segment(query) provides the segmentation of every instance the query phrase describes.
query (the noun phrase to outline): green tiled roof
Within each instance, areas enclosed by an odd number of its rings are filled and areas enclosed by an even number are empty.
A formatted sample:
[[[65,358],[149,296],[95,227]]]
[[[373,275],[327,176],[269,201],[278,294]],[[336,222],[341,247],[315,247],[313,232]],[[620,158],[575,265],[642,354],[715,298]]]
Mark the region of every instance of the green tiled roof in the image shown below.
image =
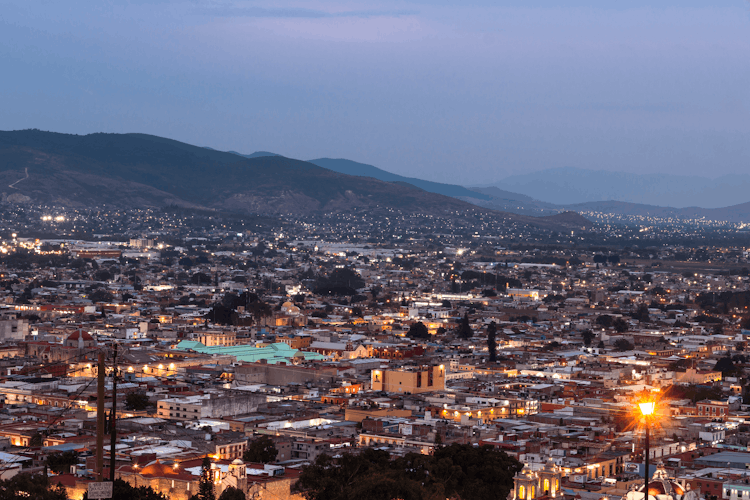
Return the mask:
[[[176,345],[176,349],[181,350],[185,350],[190,349],[196,352],[205,354],[228,355],[235,356],[238,361],[249,362],[255,362],[263,360],[270,364],[275,364],[281,362],[288,362],[295,357],[301,357],[306,360],[324,360],[326,357],[318,353],[297,350],[284,343],[276,343],[263,347],[257,347],[249,345],[223,346],[216,346],[208,347],[197,341],[182,341]]]

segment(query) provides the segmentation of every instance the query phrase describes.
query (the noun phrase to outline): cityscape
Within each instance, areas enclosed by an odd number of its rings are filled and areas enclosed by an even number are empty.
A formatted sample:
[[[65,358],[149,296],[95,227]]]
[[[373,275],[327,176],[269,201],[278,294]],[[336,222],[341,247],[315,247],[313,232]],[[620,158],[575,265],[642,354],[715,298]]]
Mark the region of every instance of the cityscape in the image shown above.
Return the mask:
[[[0,7],[0,500],[750,500],[750,64],[750,13],[747,0],[565,1],[533,0],[207,0],[4,0]]]
[[[700,246],[701,235],[684,227],[685,246],[632,238],[642,230],[621,226],[595,226],[577,236],[531,227],[502,231],[490,214],[460,227],[447,218],[414,224],[414,216],[394,213],[388,220],[353,214],[279,219],[186,209],[97,211],[28,206],[5,211],[2,228],[1,415],[3,478],[45,472],[52,492],[62,484],[68,498],[82,498],[99,473],[180,500],[197,495],[207,470],[216,499],[239,489],[247,498],[297,498],[320,493],[308,475],[328,458],[379,452],[392,461],[482,448],[515,460],[494,477],[492,499],[638,497],[646,470],[671,498],[740,498],[748,462],[750,398],[745,381],[747,337],[750,333],[750,251],[740,246]],[[97,415],[103,418],[108,442],[97,449]],[[613,230],[628,236],[628,246],[617,246]],[[462,498],[477,498],[458,489],[453,493]],[[654,406],[641,414],[644,401]]]

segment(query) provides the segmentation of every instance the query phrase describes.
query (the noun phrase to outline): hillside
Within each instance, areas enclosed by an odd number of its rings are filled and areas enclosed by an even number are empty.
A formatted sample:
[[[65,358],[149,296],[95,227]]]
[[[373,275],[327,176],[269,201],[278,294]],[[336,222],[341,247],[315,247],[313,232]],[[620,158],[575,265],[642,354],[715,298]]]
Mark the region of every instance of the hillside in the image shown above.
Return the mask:
[[[212,208],[259,214],[303,214],[346,211],[354,209],[387,210],[442,215],[477,210],[477,207],[457,199],[428,192],[412,186],[338,173],[311,163],[278,156],[259,156],[249,158],[143,134],[91,134],[82,136],[27,130],[0,133],[0,182],[4,184],[3,200],[7,202],[28,202],[79,207],[95,206],[160,207],[168,204]],[[496,213],[513,222],[534,224],[536,220],[511,214]],[[551,225],[551,221],[539,220],[538,225]]]
[[[311,163],[330,170],[348,175],[374,178],[382,181],[393,182],[415,186],[425,191],[440,194],[457,198],[468,197],[472,197],[484,200],[489,200],[490,196],[470,190],[462,186],[458,185],[440,183],[416,178],[406,177],[383,170],[374,166],[345,159],[338,159],[322,158],[309,161]]]

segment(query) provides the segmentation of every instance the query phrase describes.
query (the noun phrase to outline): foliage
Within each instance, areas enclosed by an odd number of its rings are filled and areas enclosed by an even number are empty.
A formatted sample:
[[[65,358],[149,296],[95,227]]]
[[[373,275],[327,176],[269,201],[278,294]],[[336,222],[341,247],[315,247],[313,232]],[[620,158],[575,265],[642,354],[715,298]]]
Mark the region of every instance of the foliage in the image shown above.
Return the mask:
[[[147,396],[144,392],[134,391],[128,393],[125,398],[125,406],[127,410],[138,411],[142,411],[148,408],[151,404]]]
[[[78,461],[78,453],[74,451],[67,451],[60,453],[52,453],[48,455],[46,462],[47,466],[54,472],[58,474],[70,473],[70,466],[75,465]]]
[[[613,317],[605,314],[606,315],[601,315],[597,317],[596,322],[596,324],[601,326],[605,328],[608,328],[612,326],[613,322]]]
[[[360,500],[390,500],[397,497],[406,500],[457,498],[465,500],[505,500],[512,487],[514,474],[522,469],[522,464],[504,453],[485,446],[475,447],[470,444],[454,444],[436,448],[432,456],[411,453],[401,458],[390,460],[388,453],[381,450],[367,449],[357,455],[345,453],[340,459],[334,459],[327,455],[322,455],[312,464],[304,468],[295,488],[303,493],[308,500],[341,500],[353,498]]]
[[[93,303],[103,302],[107,303],[111,303],[114,299],[112,294],[106,290],[101,288],[97,289],[89,294],[88,297]]]
[[[421,322],[416,322],[418,323],[413,323],[410,327],[409,331],[407,332],[407,336],[414,339],[428,339],[430,336],[427,327]]]
[[[718,360],[713,369],[715,371],[721,371],[723,376],[730,376],[738,370],[735,366],[731,357],[727,356],[722,358]]]
[[[246,500],[246,496],[244,492],[239,489],[230,486],[223,491],[220,496],[218,500]]]
[[[43,437],[41,433],[37,432],[35,432],[33,436],[31,438],[29,444],[32,447],[39,447],[43,445]]]
[[[644,323],[650,321],[650,318],[648,309],[648,305],[641,303],[633,315],[633,318],[636,319],[640,322]]]
[[[269,463],[275,461],[278,454],[278,451],[272,439],[268,436],[263,435],[249,442],[247,448],[242,457],[244,462]]]
[[[557,349],[561,347],[560,343],[556,341],[552,341],[542,347],[542,351],[552,351]]]
[[[615,349],[622,352],[625,351],[633,350],[634,348],[634,344],[625,339],[619,339],[613,343]]]
[[[592,342],[595,337],[595,334],[589,329],[587,329],[582,332],[582,336],[583,340],[585,346],[589,346]]]
[[[668,393],[671,398],[678,399],[689,399],[694,402],[709,399],[717,400],[722,398],[722,392],[721,388],[716,388],[708,386],[694,385],[688,386],[670,386]]]
[[[365,287],[365,282],[356,271],[348,267],[337,268],[330,272],[328,276],[319,277],[315,286],[314,293],[320,295],[345,295],[349,296],[356,295],[356,289]]]
[[[112,500],[168,500],[167,496],[161,493],[156,492],[153,488],[144,486],[134,487],[122,479],[115,479],[113,486],[113,495]],[[88,496],[86,492],[83,497],[83,500],[88,500]]]
[[[34,475],[26,473],[21,473],[14,476],[9,479],[0,481],[0,500],[17,500],[24,499],[55,500],[67,500],[67,494],[64,486],[58,485],[50,488],[50,482],[48,478],[43,475]]]
[[[493,363],[497,361],[497,348],[496,333],[497,329],[496,324],[493,320],[488,326],[487,333],[487,342],[489,354],[489,361]]]
[[[616,332],[621,333],[628,331],[629,326],[628,325],[627,321],[626,321],[622,318],[618,317],[613,321],[613,325],[616,331]]]
[[[468,317],[468,313],[465,313],[459,324],[457,332],[459,337],[463,339],[467,339],[471,338],[473,334]]]
[[[211,476],[211,460],[206,456],[202,462],[201,474],[199,482],[199,490],[197,494],[191,496],[188,500],[215,500],[215,495],[213,483]]]

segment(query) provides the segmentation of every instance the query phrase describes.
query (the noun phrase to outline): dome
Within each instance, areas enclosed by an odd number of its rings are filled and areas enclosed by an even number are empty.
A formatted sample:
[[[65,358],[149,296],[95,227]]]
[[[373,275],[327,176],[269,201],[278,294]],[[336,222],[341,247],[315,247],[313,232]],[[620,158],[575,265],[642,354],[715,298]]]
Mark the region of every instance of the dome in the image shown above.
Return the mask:
[[[232,461],[233,466],[234,465],[244,465],[244,462],[238,458]]]
[[[667,495],[676,498],[681,498],[685,493],[685,489],[679,483],[665,479],[653,479],[648,485],[648,495],[651,496],[656,497],[660,495]],[[643,485],[638,489],[643,492]]]
[[[669,494],[669,484],[663,481],[659,480],[657,481],[653,481],[649,483],[648,488],[648,494],[654,496],[660,495]]]

